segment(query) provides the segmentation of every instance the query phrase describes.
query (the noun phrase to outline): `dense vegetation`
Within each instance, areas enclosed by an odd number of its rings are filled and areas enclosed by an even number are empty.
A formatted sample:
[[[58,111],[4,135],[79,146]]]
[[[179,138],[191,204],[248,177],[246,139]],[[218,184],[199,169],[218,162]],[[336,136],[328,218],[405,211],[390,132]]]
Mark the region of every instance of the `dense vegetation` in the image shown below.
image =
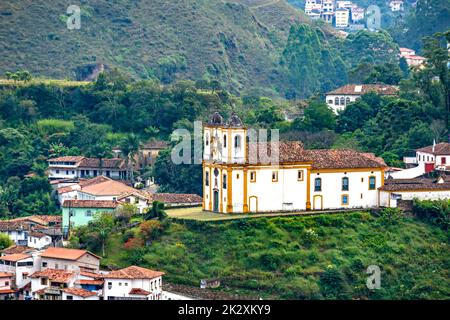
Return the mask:
[[[296,10],[284,1],[249,0],[235,0],[231,1],[209,0],[168,1],[164,0],[138,1],[124,0],[111,2],[106,0],[84,1],[77,2],[81,9],[81,29],[68,31],[66,24],[68,17],[66,10],[71,3],[61,0],[47,1],[21,0],[17,1],[1,1],[0,6],[0,44],[3,58],[0,62],[0,74],[17,69],[24,68],[41,76],[56,78],[84,79],[92,73],[98,65],[102,64],[111,69],[118,68],[137,79],[158,79],[165,84],[180,79],[191,79],[218,80],[234,91],[256,87],[271,92],[270,88],[277,83],[279,56],[284,47],[290,26],[294,22],[314,24],[303,12]],[[330,27],[322,26],[323,31],[332,32]],[[270,6],[260,6],[270,2]]]
[[[220,279],[222,284],[221,290],[266,298],[305,299],[445,299],[450,296],[448,273],[450,267],[448,234],[439,228],[411,219],[401,217],[396,210],[389,210],[376,217],[364,212],[341,215],[309,217],[241,219],[229,222],[212,223],[204,222],[160,222],[153,220],[131,230],[113,234],[107,241],[107,258],[103,260],[104,265],[113,266],[137,264],[167,272],[166,281],[198,286],[200,279]],[[380,290],[369,291],[366,286],[366,270],[369,265],[377,265],[382,269]]]

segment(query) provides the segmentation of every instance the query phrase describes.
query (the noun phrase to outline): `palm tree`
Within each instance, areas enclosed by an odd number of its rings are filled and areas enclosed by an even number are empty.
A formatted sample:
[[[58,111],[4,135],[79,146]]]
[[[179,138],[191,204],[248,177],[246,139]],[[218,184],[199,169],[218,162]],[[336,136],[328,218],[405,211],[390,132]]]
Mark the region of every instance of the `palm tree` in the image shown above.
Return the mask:
[[[110,145],[104,142],[103,143],[97,144],[92,148],[91,152],[95,157],[99,159],[99,176],[103,175],[103,160],[111,155],[111,149]]]
[[[129,180],[133,181],[134,177],[133,174],[133,170],[132,166],[134,162],[135,158],[135,156],[138,152],[140,148],[140,142],[138,138],[135,134],[132,133],[128,135],[121,141],[120,148],[124,157],[125,157],[127,168],[129,175]]]

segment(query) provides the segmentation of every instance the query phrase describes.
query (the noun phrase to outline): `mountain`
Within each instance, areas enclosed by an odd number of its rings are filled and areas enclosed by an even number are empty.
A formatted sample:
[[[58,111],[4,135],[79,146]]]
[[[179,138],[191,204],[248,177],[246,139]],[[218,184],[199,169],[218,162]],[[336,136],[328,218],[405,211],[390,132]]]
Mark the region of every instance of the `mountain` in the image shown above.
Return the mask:
[[[209,0],[179,0],[175,1],[159,0],[78,0],[81,11],[81,28],[77,30],[68,30],[66,22],[70,15],[65,13],[72,1],[58,0],[17,0],[0,2],[0,45],[2,56],[0,63],[0,74],[19,69],[26,69],[36,76],[85,80],[104,68],[119,68],[136,78],[159,78],[164,84],[179,79],[217,79],[234,91],[258,87],[272,87],[277,84],[279,62],[292,24],[299,23],[314,24],[303,12],[291,6],[284,0],[247,0],[231,1]],[[327,26],[319,26],[328,35],[333,34],[333,29]]]

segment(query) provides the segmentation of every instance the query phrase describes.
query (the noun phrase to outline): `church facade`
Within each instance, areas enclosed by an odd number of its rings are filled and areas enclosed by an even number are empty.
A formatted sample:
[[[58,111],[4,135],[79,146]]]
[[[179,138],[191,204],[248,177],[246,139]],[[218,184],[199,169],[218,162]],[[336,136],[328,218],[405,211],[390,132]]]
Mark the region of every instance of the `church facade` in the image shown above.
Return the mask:
[[[293,211],[322,210],[352,208],[367,208],[379,206],[379,188],[384,185],[384,172],[386,165],[382,159],[368,153],[363,153],[352,150],[305,150],[301,142],[253,143],[247,138],[248,130],[237,116],[233,115],[228,123],[216,112],[203,127],[203,210],[224,213],[288,212]],[[278,153],[277,162],[272,162],[268,157],[260,156],[260,150],[263,145],[270,157],[273,150]]]

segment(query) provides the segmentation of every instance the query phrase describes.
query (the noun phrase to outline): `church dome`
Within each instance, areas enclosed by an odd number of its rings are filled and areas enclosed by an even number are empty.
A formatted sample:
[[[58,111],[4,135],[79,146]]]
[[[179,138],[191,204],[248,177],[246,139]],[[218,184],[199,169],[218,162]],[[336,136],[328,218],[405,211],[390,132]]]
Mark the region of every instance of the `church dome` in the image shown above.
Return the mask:
[[[223,123],[223,117],[217,112],[215,112],[210,116],[209,120],[209,124],[214,125],[222,125]]]
[[[230,119],[229,124],[230,127],[241,127],[243,126],[243,122],[242,121],[237,115],[233,113]]]

